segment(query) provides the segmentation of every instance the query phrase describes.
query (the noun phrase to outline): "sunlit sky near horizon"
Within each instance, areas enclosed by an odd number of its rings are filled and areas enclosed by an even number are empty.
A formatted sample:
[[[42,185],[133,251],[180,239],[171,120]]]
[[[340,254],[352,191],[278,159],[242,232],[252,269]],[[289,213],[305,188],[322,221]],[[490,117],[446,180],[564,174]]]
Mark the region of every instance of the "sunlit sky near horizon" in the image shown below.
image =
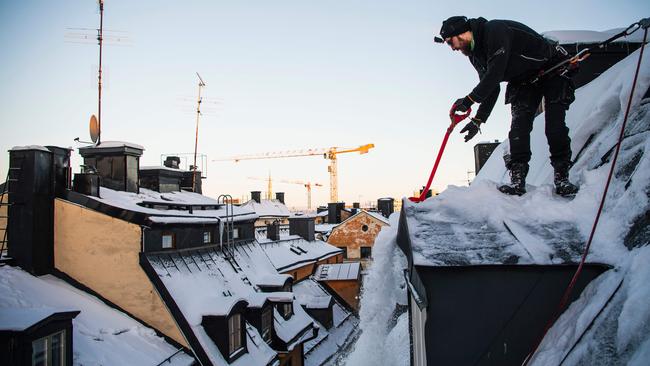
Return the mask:
[[[203,193],[215,197],[225,192],[239,198],[254,190],[266,191],[266,182],[248,178],[273,176],[273,191],[285,191],[289,207],[306,207],[306,190],[299,185],[283,184],[279,180],[298,180],[322,183],[311,192],[314,205],[327,203],[329,196],[328,161],[319,157],[309,157],[232,162],[210,162],[216,158],[243,154],[336,146],[349,148],[372,142],[377,146],[367,155],[347,154],[339,155],[339,200],[347,202],[376,202],[377,197],[405,197],[425,183],[449,122],[447,114],[452,101],[470,92],[479,79],[465,57],[431,41],[445,18],[454,15],[519,20],[540,32],[554,30],[604,30],[623,27],[650,15],[648,1],[479,1],[445,2],[408,0],[404,1],[139,1],[105,0],[104,28],[127,38],[128,42],[107,44],[104,49],[105,87],[102,108],[102,140],[130,141],[146,147],[140,165],[160,165],[160,155],[194,150],[196,71],[208,83],[203,93],[207,102],[200,126],[199,151],[209,157]],[[74,137],[88,140],[88,119],[97,109],[96,69],[99,61],[97,45],[70,43],[66,35],[77,31],[68,28],[98,28],[99,13],[96,1],[0,1],[0,152],[21,145],[54,145],[74,148],[75,172],[80,162]],[[439,191],[450,185],[465,185],[474,169],[473,147],[476,142],[506,139],[510,120],[509,107],[503,104],[503,93],[481,135],[466,144],[456,130],[449,143],[432,187]],[[7,175],[8,157],[0,159],[0,181]]]

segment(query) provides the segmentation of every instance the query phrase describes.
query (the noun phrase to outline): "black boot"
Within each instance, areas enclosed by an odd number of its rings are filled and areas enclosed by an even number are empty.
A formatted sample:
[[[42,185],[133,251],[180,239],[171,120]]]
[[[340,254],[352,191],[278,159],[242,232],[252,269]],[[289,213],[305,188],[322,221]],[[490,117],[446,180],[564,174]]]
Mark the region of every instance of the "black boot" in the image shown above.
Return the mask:
[[[499,191],[506,194],[512,195],[516,195],[520,196],[526,193],[526,178],[529,168],[527,163],[511,163],[509,172],[511,179],[511,183],[504,185],[498,187]]]
[[[573,184],[569,181],[569,175],[570,163],[565,164],[556,164],[554,168],[554,178],[555,190],[556,194],[560,195],[564,197],[573,197],[580,190],[577,186]]]

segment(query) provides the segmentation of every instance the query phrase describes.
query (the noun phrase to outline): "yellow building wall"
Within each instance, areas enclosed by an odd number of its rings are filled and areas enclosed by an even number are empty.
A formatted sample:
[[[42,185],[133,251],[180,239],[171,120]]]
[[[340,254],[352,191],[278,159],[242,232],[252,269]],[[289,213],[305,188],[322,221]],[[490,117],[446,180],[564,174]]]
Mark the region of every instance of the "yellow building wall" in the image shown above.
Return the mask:
[[[54,256],[55,268],[65,273],[102,296],[188,348],[188,344],[180,331],[171,314],[139,264],[139,255],[141,248],[141,228],[137,225],[105,215],[89,209],[60,199],[56,199],[54,213]]]

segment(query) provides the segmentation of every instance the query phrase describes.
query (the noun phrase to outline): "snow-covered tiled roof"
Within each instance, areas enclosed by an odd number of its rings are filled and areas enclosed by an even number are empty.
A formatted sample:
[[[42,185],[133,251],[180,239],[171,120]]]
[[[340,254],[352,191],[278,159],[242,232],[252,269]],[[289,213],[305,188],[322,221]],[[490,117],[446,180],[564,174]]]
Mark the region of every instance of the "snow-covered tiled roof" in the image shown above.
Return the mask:
[[[105,304],[95,297],[84,292],[51,275],[35,277],[20,269],[4,265],[0,269],[0,324],[8,325],[13,322],[16,327],[23,327],[41,316],[58,312],[74,310],[80,312],[73,320],[74,364],[136,365],[156,365],[176,352],[176,348],[157,335],[153,329],[144,326],[139,322]],[[194,358],[181,351],[169,361],[166,365],[193,365]]]
[[[305,365],[320,365],[332,357],[340,353],[340,349],[354,339],[359,332],[358,324],[359,320],[356,316],[347,310],[320,285],[310,278],[297,283],[293,287],[294,293],[299,302],[306,308],[322,309],[328,306],[330,301],[332,302],[333,320],[333,325],[329,330],[321,325],[318,337],[306,343],[304,347],[305,359]]]
[[[360,270],[361,267],[359,262],[350,262],[348,263],[326,264],[322,264],[318,266],[314,274],[314,278],[318,281],[347,280],[355,280],[359,278]]]
[[[254,211],[254,212],[261,217],[290,217],[291,213],[285,204],[275,199],[270,200],[263,200],[259,203],[254,200],[250,200],[239,207],[244,208]]]
[[[279,241],[270,241],[265,243],[261,243],[262,247],[277,270],[283,272],[300,267],[312,262],[335,255],[341,252],[341,249],[319,240],[312,241],[308,241],[297,235],[293,235]]]
[[[315,227],[315,232],[322,233],[327,233],[331,231],[334,228],[340,224],[316,224]]]
[[[475,183],[470,190],[459,188],[449,188],[439,195],[419,204],[405,201],[402,209],[405,215],[409,233],[414,264],[422,266],[450,266],[506,264],[551,264],[574,263],[580,260],[582,246],[584,239],[575,223],[557,217],[553,220],[542,221],[544,213],[540,212],[534,220],[528,215],[536,211],[536,207],[530,207],[530,211],[522,209],[520,202],[508,199],[494,189],[494,185]],[[555,200],[555,205],[562,205]],[[479,211],[487,215],[483,217]]]
[[[148,215],[151,222],[164,223],[214,223],[226,216],[226,209],[214,199],[197,193],[185,191],[162,193],[143,188],[137,193],[113,190],[105,187],[100,187],[100,197],[86,196],[90,199],[115,207]],[[254,220],[258,216],[251,210],[243,207],[233,206],[234,221],[249,220]],[[163,209],[143,207],[144,202],[150,205],[159,204],[166,207],[177,205],[181,207],[192,206],[211,206],[217,208],[196,210],[191,213],[187,210],[175,209]]]
[[[219,250],[218,246],[206,247],[189,250],[153,253],[147,254],[147,259],[174,300],[211,361],[216,365],[227,365],[226,361],[206,332],[202,325],[202,316],[213,315],[228,315],[234,305],[245,300],[249,307],[261,307],[267,300],[273,302],[293,302],[294,314],[288,319],[284,319],[275,309],[274,324],[276,334],[291,347],[313,336],[312,329],[313,320],[302,310],[291,292],[261,292],[259,287],[270,284],[284,284],[288,276],[279,274],[256,240],[235,244],[233,251],[233,260]],[[230,365],[266,365],[276,356],[276,352],[263,342],[257,329],[247,326],[247,340],[248,352]]]

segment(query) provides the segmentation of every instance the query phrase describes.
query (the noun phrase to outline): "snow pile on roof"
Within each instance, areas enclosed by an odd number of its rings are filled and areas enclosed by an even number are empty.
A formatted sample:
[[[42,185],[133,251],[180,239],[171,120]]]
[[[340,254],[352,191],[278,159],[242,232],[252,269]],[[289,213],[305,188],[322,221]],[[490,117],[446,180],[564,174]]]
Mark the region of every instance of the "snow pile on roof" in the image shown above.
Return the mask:
[[[389,224],[389,220],[379,212],[373,211],[363,211],[361,212],[365,212],[374,218],[384,223]]]
[[[584,44],[598,43],[602,42],[623,31],[623,27],[604,31],[574,30],[561,30],[544,32],[542,35],[547,38],[558,42],[562,44],[585,43]],[[643,31],[638,31],[630,35],[622,37],[613,42],[632,42],[641,43],[643,40]]]
[[[358,325],[359,321],[357,317],[347,310],[338,302],[333,298],[329,294],[323,287],[311,279],[306,279],[294,285],[293,289],[299,302],[307,308],[316,308],[320,309],[329,305],[330,301],[333,301],[332,309],[333,311],[333,325],[330,329],[326,329],[323,325],[319,323],[321,327],[317,338],[313,339],[306,343],[304,348],[305,362],[306,366],[319,366],[330,360],[334,357],[340,357],[342,349],[345,349],[347,345],[355,339],[359,332]]]
[[[131,211],[147,214],[153,222],[164,223],[214,223],[226,216],[226,210],[224,206],[218,204],[217,200],[197,193],[185,191],[162,193],[143,188],[139,188],[139,193],[112,190],[105,187],[100,187],[100,197],[86,196],[89,198],[111,206]],[[145,207],[141,206],[142,202],[155,203],[166,206],[176,205],[181,206],[194,205],[215,206],[217,209],[196,210],[191,213],[187,210],[175,209],[162,209]],[[235,221],[256,219],[257,215],[249,209],[232,205],[232,210]]]
[[[497,261],[488,254],[501,252],[514,255],[518,262],[555,263],[556,258],[575,261],[575,252],[581,250],[589,234],[606,180],[625,111],[639,54],[638,50],[576,92],[576,100],[567,114],[576,162],[571,171],[571,178],[582,187],[573,201],[553,195],[552,177],[542,115],[536,119],[531,139],[533,155],[526,194],[521,197],[506,196],[496,190],[496,185],[509,180],[501,157],[508,148],[506,142],[497,148],[470,187],[450,187],[439,195],[417,205],[408,203],[403,208],[420,222],[409,221],[411,239],[419,235],[429,235],[429,242],[433,242],[440,224],[446,227],[439,238],[451,235],[465,242],[487,243],[485,236],[493,235],[494,247],[485,246],[476,253],[466,248],[458,254],[460,259],[474,265],[481,261],[479,254],[486,254],[488,264]],[[647,265],[650,255],[647,213],[650,207],[650,101],[642,99],[650,84],[650,57],[645,57],[642,65],[618,162],[601,219],[587,261],[606,263],[615,267],[592,282],[554,325],[530,364],[535,365],[558,364],[567,355],[566,364],[625,364],[646,365],[650,363],[650,309],[647,304],[650,293],[650,272]],[[360,316],[363,333],[349,359],[349,365],[373,365],[391,360],[395,352],[401,355],[396,364],[408,363],[408,330],[399,319],[393,329],[385,327],[392,315],[386,305],[398,302],[404,263],[396,248],[396,221],[392,228],[384,228],[375,243],[373,252],[375,259],[364,284]],[[503,223],[516,222],[513,234],[520,241],[500,247]],[[552,235],[555,228],[570,228],[569,253],[561,254],[558,235]],[[403,353],[394,349],[389,339],[405,342]],[[419,249],[423,259],[432,260],[436,254],[427,255],[423,241]],[[583,238],[580,247],[570,248],[575,244],[573,234]],[[447,265],[451,262],[431,263],[431,265]],[[461,244],[450,243],[452,251]]]
[[[274,326],[278,337],[289,344],[287,346],[290,351],[297,344],[312,336],[312,326],[313,320],[300,306],[291,293],[283,292],[259,292],[258,285],[268,285],[268,281],[276,283],[281,280],[286,280],[287,276],[278,274],[259,244],[254,241],[238,243],[234,248],[234,260],[228,258],[215,247],[206,247],[183,251],[151,253],[147,255],[147,259],[152,266],[171,295],[210,359],[217,365],[227,365],[227,362],[207,334],[201,323],[203,315],[229,315],[233,306],[243,300],[250,306],[260,306],[266,301],[293,302],[294,314],[287,321],[274,309]],[[262,338],[257,329],[247,326],[247,353],[236,360],[232,365],[266,365],[276,356],[276,352],[265,342],[259,342]]]
[[[373,246],[373,261],[363,282],[359,314],[361,334],[356,343],[353,350],[346,359],[346,365],[382,365],[405,366],[410,365],[410,356],[408,326],[408,313],[398,314],[396,310],[396,304],[407,304],[404,271],[406,267],[406,258],[396,244],[399,213],[395,213],[390,216],[390,226],[383,227],[377,237]]]
[[[293,235],[277,241],[269,241],[260,243],[270,260],[278,271],[284,272],[304,266],[310,263],[314,263],[319,260],[328,258],[342,252],[342,250],[325,242],[319,240],[315,240],[310,242],[297,235]]]
[[[271,200],[263,200],[259,203],[254,200],[250,200],[239,207],[248,209],[253,211],[261,217],[287,217],[292,216],[285,204],[275,199]]]
[[[28,321],[36,315],[64,311],[80,311],[79,315],[73,319],[74,364],[105,365],[125,365],[129,364],[148,365],[156,365],[176,352],[176,348],[168,343],[151,329],[146,327],[123,313],[109,307],[96,298],[73,287],[61,280],[50,275],[35,277],[17,268],[2,266],[0,270],[0,314],[4,316],[8,314],[25,316],[23,320]],[[193,364],[194,359],[183,352],[171,358],[170,365],[188,365]],[[13,322],[19,322],[18,317]]]
[[[37,145],[29,145],[25,146],[16,146],[12,147],[9,151],[14,151],[33,150],[39,150],[41,151],[50,152],[50,150],[43,146]]]
[[[102,141],[100,144],[96,145],[88,145],[81,148],[84,149],[90,148],[94,149],[109,148],[126,147],[138,149],[143,150],[145,150],[143,146],[134,143],[119,141]]]

